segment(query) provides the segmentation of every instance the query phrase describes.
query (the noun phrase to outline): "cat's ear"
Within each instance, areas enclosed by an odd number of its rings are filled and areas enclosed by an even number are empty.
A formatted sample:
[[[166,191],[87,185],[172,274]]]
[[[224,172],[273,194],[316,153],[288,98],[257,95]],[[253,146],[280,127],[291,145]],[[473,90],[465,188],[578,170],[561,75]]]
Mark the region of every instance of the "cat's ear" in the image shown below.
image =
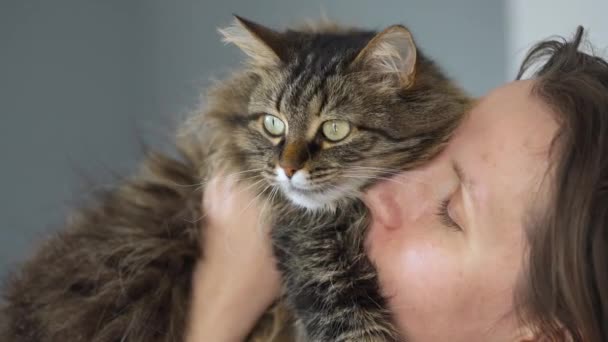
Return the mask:
[[[282,34],[264,26],[234,14],[235,19],[234,23],[229,27],[217,30],[222,34],[224,42],[235,44],[245,52],[250,57],[253,64],[263,66],[271,66],[279,64],[286,61],[287,44]]]
[[[363,63],[379,72],[383,73],[394,74],[399,80],[402,87],[410,87],[415,81],[416,70],[417,50],[412,36],[409,30],[403,26],[399,25],[393,25],[378,33],[362,50],[356,58],[354,63]]]

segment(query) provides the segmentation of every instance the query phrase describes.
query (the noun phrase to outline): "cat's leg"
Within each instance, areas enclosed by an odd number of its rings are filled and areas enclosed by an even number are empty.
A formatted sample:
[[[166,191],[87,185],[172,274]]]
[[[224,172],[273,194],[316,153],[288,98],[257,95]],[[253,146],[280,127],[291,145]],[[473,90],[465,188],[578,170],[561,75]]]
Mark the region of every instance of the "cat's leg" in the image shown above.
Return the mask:
[[[288,222],[280,222],[273,233],[277,258],[284,277],[287,298],[307,336],[307,341],[366,342],[399,341],[384,299],[380,292],[376,271],[364,252],[363,243],[365,230],[368,225],[367,212],[361,205],[335,214],[324,214],[312,221],[304,216],[294,217]]]

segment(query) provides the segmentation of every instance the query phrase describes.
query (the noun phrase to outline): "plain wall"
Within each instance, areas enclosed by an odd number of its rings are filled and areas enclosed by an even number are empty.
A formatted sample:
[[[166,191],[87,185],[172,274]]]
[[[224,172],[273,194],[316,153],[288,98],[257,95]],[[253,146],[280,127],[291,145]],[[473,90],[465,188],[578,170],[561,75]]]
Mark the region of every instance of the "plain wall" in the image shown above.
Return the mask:
[[[0,6],[0,194],[0,275],[33,251],[35,246],[46,234],[60,228],[66,215],[89,189],[80,185],[83,173],[103,187],[110,183],[111,173],[128,174],[134,170],[139,159],[138,134],[154,145],[166,141],[176,123],[197,104],[199,95],[212,78],[222,77],[243,59],[237,48],[223,46],[215,29],[232,21],[231,13],[236,13],[276,28],[307,18],[319,18],[322,10],[331,18],[344,23],[380,29],[391,24],[402,23],[411,28],[417,41],[427,54],[436,59],[454,79],[476,96],[506,80],[506,26],[503,2],[482,0],[438,1],[382,1],[340,0],[324,2],[274,0],[174,1],[148,0],[1,0]]]
[[[605,57],[608,46],[608,21],[606,17],[608,13],[608,1],[604,0],[506,0],[507,34],[507,69],[510,76],[514,77],[527,50],[537,42],[558,35],[567,38],[572,38],[578,25],[584,25],[588,40],[595,46],[597,53]]]

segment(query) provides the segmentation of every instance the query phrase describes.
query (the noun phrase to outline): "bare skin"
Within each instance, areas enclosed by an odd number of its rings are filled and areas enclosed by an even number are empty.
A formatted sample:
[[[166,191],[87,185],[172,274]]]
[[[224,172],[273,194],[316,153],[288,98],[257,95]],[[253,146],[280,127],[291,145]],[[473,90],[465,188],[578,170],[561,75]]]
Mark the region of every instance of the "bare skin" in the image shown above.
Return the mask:
[[[204,212],[208,213],[206,229],[202,248],[206,252],[205,258],[199,262],[193,280],[194,300],[187,342],[207,341],[230,342],[242,341],[254,326],[258,318],[278,296],[280,291],[280,277],[273,260],[269,235],[269,227],[261,225],[259,218],[260,208],[254,200],[254,196],[244,189],[236,189],[233,179],[224,177],[217,177],[208,183],[203,201]]]
[[[518,81],[499,88],[483,98],[467,116],[444,151],[423,167],[403,173],[392,180],[378,184],[369,191],[365,199],[374,214],[367,241],[368,255],[377,266],[383,291],[387,296],[399,328],[409,341],[532,341],[527,328],[519,324],[513,308],[513,295],[517,280],[523,269],[525,250],[524,226],[530,208],[541,208],[546,199],[546,178],[549,162],[549,147],[558,127],[551,112],[529,92],[533,81]],[[208,251],[203,266],[208,274],[214,274],[213,285],[194,279],[195,293],[205,295],[204,301],[195,295],[190,342],[201,341],[240,341],[267,307],[279,295],[279,277],[276,273],[267,234],[260,234],[256,223],[259,212],[256,207],[241,216],[234,216],[252,197],[226,185],[230,183],[218,178],[215,190],[207,191],[207,196],[220,206],[207,208],[212,226],[229,228],[210,228],[204,248]],[[454,224],[447,224],[436,215],[443,200],[448,202],[447,211]],[[228,327],[222,324],[224,317],[240,317],[231,321]],[[240,252],[231,254],[225,246]],[[243,323],[241,327],[234,327],[237,321]]]
[[[532,81],[518,81],[499,88],[481,100],[463,122],[442,154],[421,168],[403,173],[393,181],[380,184],[369,192],[367,201],[375,216],[368,237],[368,254],[377,266],[383,289],[390,298],[390,304],[402,332],[412,341],[514,341],[529,340],[527,329],[519,325],[513,306],[514,290],[524,262],[525,244],[524,227],[531,207],[542,208],[546,198],[546,178],[549,159],[549,147],[558,127],[553,114],[537,99],[530,94]],[[448,212],[457,227],[447,227],[437,215],[441,200],[448,200]]]

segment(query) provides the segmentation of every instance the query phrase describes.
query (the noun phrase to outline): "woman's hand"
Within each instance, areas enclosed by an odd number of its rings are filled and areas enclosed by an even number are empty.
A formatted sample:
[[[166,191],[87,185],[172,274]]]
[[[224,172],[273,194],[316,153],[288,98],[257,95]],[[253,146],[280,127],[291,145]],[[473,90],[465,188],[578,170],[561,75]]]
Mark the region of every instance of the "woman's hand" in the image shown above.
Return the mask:
[[[254,326],[258,319],[278,296],[280,292],[280,278],[272,255],[269,228],[261,216],[260,204],[252,193],[229,177],[217,176],[208,183],[203,200],[203,208],[206,224],[202,233],[202,243],[203,258],[198,262],[193,281],[193,297],[188,342],[211,341],[242,341]]]

